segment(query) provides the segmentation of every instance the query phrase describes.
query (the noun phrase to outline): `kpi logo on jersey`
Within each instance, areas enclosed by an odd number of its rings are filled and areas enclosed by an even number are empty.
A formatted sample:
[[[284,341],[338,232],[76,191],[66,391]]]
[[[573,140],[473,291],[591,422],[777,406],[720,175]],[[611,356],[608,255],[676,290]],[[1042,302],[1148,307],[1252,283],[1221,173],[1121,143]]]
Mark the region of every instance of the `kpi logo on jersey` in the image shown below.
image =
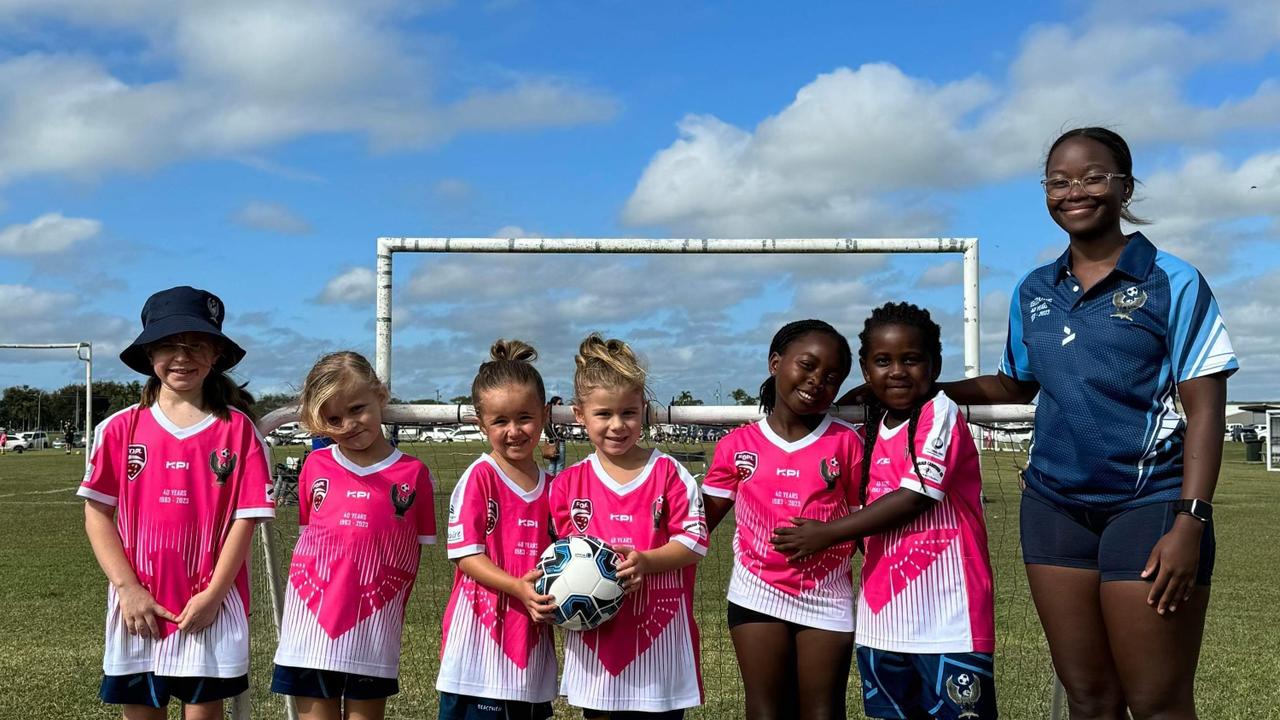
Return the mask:
[[[403,519],[406,513],[412,505],[416,497],[416,492],[408,482],[393,484],[391,488],[391,498],[395,511],[395,515],[397,519]]]
[[[487,500],[486,523],[486,535],[490,534],[496,529],[499,517],[499,505],[495,498],[490,498]]]
[[[754,474],[758,465],[758,457],[756,453],[749,451],[737,451],[734,456],[734,463],[737,470],[740,482],[747,482]]]
[[[147,449],[145,445],[141,444],[130,444],[127,449],[126,471],[128,480],[135,480],[144,468],[147,460]]]
[[[230,475],[235,469],[237,461],[237,455],[229,449],[225,448],[210,452],[210,466],[215,475],[215,481],[220,486],[224,485]]]
[[[841,474],[841,467],[837,458],[833,457],[829,459],[825,458],[821,459],[821,473],[828,491],[833,490]]]
[[[319,512],[327,493],[329,482],[328,478],[319,478],[314,481],[312,486],[310,503],[312,512]]]
[[[572,501],[570,515],[571,520],[579,532],[586,532],[593,513],[592,503],[590,499],[582,498],[577,498]]]
[[[654,502],[652,506],[652,510],[653,528],[656,530],[660,528],[666,513],[665,504],[665,497],[659,496]]]

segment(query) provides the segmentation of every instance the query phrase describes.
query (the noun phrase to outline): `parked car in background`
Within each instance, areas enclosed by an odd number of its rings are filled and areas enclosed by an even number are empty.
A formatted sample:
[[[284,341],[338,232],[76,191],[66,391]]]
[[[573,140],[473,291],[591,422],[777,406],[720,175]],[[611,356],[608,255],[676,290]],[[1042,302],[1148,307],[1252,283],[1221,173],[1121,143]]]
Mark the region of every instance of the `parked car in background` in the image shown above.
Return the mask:
[[[4,450],[8,452],[14,452],[20,454],[29,449],[30,449],[28,441],[23,438],[18,434],[8,435],[4,445]]]
[[[45,431],[28,431],[19,433],[19,437],[25,440],[30,450],[44,449],[50,447],[50,439]]]
[[[437,426],[420,428],[418,439],[425,442],[451,442],[453,439],[453,428],[449,428]]]
[[[450,440],[454,442],[464,442],[485,441],[486,437],[479,427],[475,425],[462,425],[452,431]]]

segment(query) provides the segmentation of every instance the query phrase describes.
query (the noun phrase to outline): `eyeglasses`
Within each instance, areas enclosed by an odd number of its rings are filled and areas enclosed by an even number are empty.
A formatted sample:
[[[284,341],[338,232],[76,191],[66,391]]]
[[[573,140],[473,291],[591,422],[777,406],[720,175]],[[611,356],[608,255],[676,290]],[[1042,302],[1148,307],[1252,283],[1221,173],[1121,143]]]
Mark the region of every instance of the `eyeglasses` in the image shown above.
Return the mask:
[[[1110,181],[1114,178],[1127,178],[1127,174],[1117,173],[1098,173],[1087,175],[1081,178],[1067,178],[1059,177],[1042,179],[1041,183],[1048,198],[1057,200],[1066,198],[1070,193],[1073,186],[1079,185],[1085,194],[1092,196],[1099,196],[1108,192]]]
[[[162,342],[151,345],[147,349],[151,358],[163,357],[168,358],[175,356],[180,352],[189,357],[202,357],[212,354],[215,348],[213,344],[205,341],[197,341],[192,343],[172,342]]]

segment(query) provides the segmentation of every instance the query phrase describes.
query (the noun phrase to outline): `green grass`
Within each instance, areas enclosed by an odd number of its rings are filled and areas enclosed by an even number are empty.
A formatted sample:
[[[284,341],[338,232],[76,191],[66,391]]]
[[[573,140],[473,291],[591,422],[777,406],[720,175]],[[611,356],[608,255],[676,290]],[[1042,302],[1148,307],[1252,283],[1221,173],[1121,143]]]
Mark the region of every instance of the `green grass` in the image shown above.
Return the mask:
[[[73,497],[84,458],[46,451],[0,456],[0,632],[0,718],[113,718],[119,713],[98,703],[106,583],[84,538],[82,503]],[[1280,474],[1269,474],[1260,466],[1243,464],[1240,444],[1228,444],[1216,502],[1218,559],[1196,691],[1202,718],[1280,718],[1280,625],[1273,601],[1266,600],[1267,579],[1276,569],[1275,528],[1280,526]],[[1004,718],[1046,718],[1050,693],[1051,671],[1045,644],[1030,600],[1018,550],[1018,490],[1014,464],[1022,459],[1012,454],[984,455],[988,520],[997,586],[997,686]],[[402,692],[388,706],[389,718],[431,718],[435,716],[435,679],[442,612],[454,573],[438,545],[426,552],[407,621],[401,677]],[[700,566],[695,608],[704,637],[703,668],[709,702],[690,717],[730,718],[741,717],[740,682],[724,619],[724,593],[730,566],[728,526],[714,535],[712,551]],[[283,718],[281,701],[267,693],[274,639],[260,543],[254,546],[254,718]],[[404,449],[426,460],[441,482],[436,503],[438,516],[446,510],[448,493],[459,474],[481,450],[480,444],[406,445]],[[273,529],[283,561],[287,559],[296,530],[296,509],[283,507]],[[851,680],[851,717],[861,717],[855,676]],[[570,445],[571,460],[587,452],[586,445]],[[561,717],[581,717],[562,707]]]

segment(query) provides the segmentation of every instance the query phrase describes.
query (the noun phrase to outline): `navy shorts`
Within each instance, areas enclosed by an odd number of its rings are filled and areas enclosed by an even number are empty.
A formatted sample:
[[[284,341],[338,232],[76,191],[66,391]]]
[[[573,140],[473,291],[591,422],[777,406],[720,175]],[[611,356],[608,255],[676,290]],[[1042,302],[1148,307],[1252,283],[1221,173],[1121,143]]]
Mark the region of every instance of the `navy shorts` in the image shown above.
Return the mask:
[[[553,716],[552,706],[550,702],[534,703],[510,700],[499,700],[463,695],[447,692],[440,692],[438,720],[547,720]]]
[[[998,717],[992,655],[981,653],[955,653],[939,654],[899,653],[858,646],[856,656],[862,683],[864,712],[868,717],[904,720],[925,717],[941,720],[993,720]]]
[[[1024,563],[1098,570],[1102,582],[1114,581],[1143,580],[1141,573],[1155,545],[1172,527],[1177,515],[1173,502],[1160,502],[1127,509],[1107,511],[1067,508],[1056,505],[1028,488],[1022,494],[1020,526]],[[1216,548],[1213,524],[1210,520],[1202,534],[1196,581],[1198,585],[1209,586],[1214,565]]]
[[[196,704],[224,700],[240,694],[248,689],[248,674],[233,678],[158,676],[151,672],[144,672],[118,676],[105,675],[101,683],[99,696],[104,703],[120,705],[140,705],[158,708],[167,706],[173,697],[186,704]]]
[[[355,700],[371,700],[385,698],[398,693],[398,680],[394,678],[384,678],[344,672],[275,665],[270,691],[283,695],[324,699],[344,698]]]

